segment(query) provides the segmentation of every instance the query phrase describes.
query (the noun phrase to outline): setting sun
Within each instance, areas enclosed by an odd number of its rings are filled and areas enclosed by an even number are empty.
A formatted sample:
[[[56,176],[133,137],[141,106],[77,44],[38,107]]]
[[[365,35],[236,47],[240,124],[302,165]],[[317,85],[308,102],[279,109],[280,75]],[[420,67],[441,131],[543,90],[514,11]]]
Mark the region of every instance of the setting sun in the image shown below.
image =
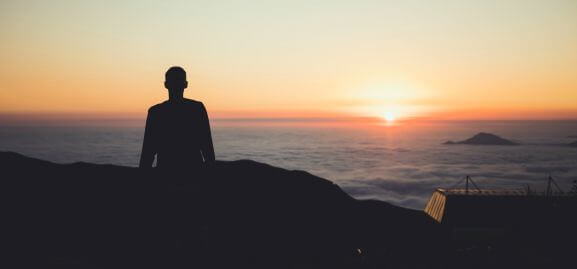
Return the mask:
[[[391,123],[395,121],[396,119],[395,115],[391,112],[386,112],[383,116],[384,120],[388,123]]]
[[[421,101],[431,97],[431,91],[415,82],[405,81],[396,81],[392,80],[388,81],[369,80],[367,82],[352,86],[347,98],[354,100],[349,107],[349,113],[363,116],[379,118],[389,124],[399,120],[423,116],[432,111],[432,106]]]

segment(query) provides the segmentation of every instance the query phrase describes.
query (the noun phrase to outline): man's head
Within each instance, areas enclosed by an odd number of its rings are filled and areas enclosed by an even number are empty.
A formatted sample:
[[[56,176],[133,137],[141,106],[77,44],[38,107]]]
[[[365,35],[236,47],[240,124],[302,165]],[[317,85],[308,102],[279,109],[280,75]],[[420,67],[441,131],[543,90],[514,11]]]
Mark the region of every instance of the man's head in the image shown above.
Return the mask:
[[[171,92],[178,93],[179,91],[181,94],[186,87],[187,89],[188,83],[186,79],[186,73],[184,69],[180,67],[176,66],[172,66],[174,67],[169,68],[165,74],[165,80],[164,84],[167,89]]]

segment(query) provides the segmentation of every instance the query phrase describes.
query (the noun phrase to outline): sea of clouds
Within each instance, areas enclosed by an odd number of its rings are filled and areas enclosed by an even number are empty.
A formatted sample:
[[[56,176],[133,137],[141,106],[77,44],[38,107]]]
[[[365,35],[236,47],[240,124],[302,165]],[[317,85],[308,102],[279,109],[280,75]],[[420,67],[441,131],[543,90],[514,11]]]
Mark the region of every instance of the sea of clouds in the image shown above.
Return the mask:
[[[289,169],[303,170],[333,181],[351,195],[360,199],[377,199],[412,208],[422,209],[435,188],[465,187],[461,184],[464,176],[470,176],[479,187],[487,189],[525,189],[529,186],[533,190],[544,191],[548,176],[552,176],[564,191],[569,190],[577,176],[577,149],[567,146],[577,131],[577,121],[555,122],[439,122],[393,126],[300,126],[296,123],[286,126],[250,125],[252,126],[213,124],[213,136],[217,158],[223,160],[250,159]],[[142,139],[142,127],[0,127],[0,150],[9,150],[35,157],[62,163],[81,161],[136,166],[138,161]],[[520,143],[520,146],[441,145],[445,140],[464,140],[481,131],[494,133]]]

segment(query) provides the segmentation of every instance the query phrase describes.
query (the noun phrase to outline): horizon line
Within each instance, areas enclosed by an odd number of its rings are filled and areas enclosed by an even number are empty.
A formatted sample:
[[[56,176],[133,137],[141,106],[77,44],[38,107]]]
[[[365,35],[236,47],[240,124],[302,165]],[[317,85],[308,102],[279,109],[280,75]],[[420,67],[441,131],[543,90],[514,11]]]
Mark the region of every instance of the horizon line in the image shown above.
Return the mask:
[[[57,114],[47,115],[27,114],[0,113],[0,125],[11,125],[41,123],[71,123],[78,122],[91,123],[98,122],[105,123],[142,121],[143,124],[147,116],[123,116],[119,117],[111,116],[100,116],[81,114]],[[387,121],[383,118],[366,116],[323,116],[325,117],[313,116],[309,117],[303,116],[253,117],[228,117],[218,116],[216,117],[210,117],[211,121],[218,122],[241,123],[245,122],[248,123],[311,123],[317,122],[338,123],[382,123]],[[485,121],[503,122],[512,121],[577,121],[577,117],[557,118],[456,118],[412,117],[410,118],[403,118],[395,120],[396,123],[425,122],[462,122]]]

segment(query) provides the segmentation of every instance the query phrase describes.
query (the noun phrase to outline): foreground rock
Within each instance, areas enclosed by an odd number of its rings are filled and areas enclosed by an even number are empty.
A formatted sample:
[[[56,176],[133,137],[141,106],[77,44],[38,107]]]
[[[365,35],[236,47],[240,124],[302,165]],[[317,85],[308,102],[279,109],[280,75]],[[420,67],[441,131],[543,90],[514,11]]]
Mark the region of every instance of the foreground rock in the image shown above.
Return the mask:
[[[443,144],[450,145],[460,144],[475,145],[519,145],[519,144],[509,140],[505,139],[493,134],[481,132],[470,138],[462,141],[458,141],[456,142],[452,141],[448,141]]]
[[[331,182],[301,171],[290,171],[251,161],[218,162],[213,167],[200,172],[166,174],[156,170],[143,171],[135,168],[81,163],[62,165],[25,157],[16,153],[0,152],[1,188],[6,191],[4,202],[2,243],[8,251],[1,263],[11,263],[6,268],[22,267],[119,268],[352,268],[384,266],[423,267],[438,263],[443,246],[437,225],[421,211],[409,210],[378,201],[360,201],[352,198]]]

